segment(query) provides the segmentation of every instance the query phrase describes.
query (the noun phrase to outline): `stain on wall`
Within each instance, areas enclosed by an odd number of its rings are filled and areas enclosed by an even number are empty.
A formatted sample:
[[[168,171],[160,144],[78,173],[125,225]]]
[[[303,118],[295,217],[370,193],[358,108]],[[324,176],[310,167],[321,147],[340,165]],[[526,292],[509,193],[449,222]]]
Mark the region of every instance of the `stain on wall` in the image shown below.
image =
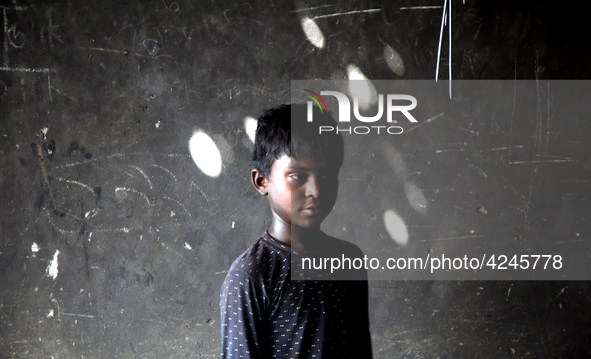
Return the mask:
[[[219,356],[219,289],[229,265],[269,224],[270,208],[249,185],[252,121],[265,109],[290,100],[291,79],[345,79],[354,75],[370,79],[436,79],[463,79],[588,79],[591,73],[584,59],[590,58],[589,23],[580,9],[541,2],[479,1],[342,1],[327,3],[260,1],[237,2],[229,1],[154,0],[150,1],[14,1],[1,4],[0,92],[0,358],[210,358]],[[408,358],[589,357],[589,282],[467,281],[371,282],[370,307],[375,358]],[[580,177],[570,205],[548,210],[562,229],[580,223],[581,196],[588,195],[588,178]],[[520,216],[513,223],[515,233],[527,233],[535,224]],[[409,183],[400,193],[423,203],[415,185]],[[586,224],[575,239],[587,241],[591,232],[587,213],[582,216]],[[401,162],[393,146],[378,150],[390,155],[393,165]],[[397,215],[407,218],[421,214],[414,211]],[[553,144],[568,151],[569,142]],[[328,233],[341,229],[329,222]],[[433,193],[423,192],[426,202]]]

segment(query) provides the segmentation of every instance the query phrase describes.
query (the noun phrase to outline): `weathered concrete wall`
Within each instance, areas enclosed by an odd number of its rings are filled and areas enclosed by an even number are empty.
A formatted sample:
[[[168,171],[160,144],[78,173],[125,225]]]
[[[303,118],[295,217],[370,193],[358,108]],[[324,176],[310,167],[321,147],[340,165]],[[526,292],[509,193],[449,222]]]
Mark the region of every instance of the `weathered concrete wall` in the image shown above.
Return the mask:
[[[140,0],[132,1],[100,1],[2,2],[3,39],[0,60],[0,358],[204,358],[219,357],[219,289],[230,262],[269,225],[269,206],[249,185],[251,142],[244,124],[247,116],[256,117],[264,109],[290,100],[290,79],[346,79],[348,65],[354,65],[370,79],[432,79],[435,75],[442,8],[429,8],[435,3],[352,1],[321,4],[265,1],[236,2],[232,1]],[[370,305],[375,358],[500,358],[589,357],[590,290],[588,282],[409,282],[371,282]],[[589,25],[581,10],[530,1],[516,5],[512,2],[454,1],[452,48],[453,79],[589,79]],[[590,239],[589,213],[579,214],[589,199],[588,179],[578,177],[571,211],[561,212],[562,225],[576,224],[581,241]],[[193,157],[211,159],[211,152],[189,153],[189,141],[196,130],[208,135],[220,151],[221,167],[216,177],[197,167]],[[515,232],[525,241],[532,224],[523,217],[515,218]],[[447,78],[448,56],[444,39],[440,78]],[[320,30],[301,22],[311,18]],[[329,234],[337,228],[329,222]],[[570,143],[554,144],[569,149]]]

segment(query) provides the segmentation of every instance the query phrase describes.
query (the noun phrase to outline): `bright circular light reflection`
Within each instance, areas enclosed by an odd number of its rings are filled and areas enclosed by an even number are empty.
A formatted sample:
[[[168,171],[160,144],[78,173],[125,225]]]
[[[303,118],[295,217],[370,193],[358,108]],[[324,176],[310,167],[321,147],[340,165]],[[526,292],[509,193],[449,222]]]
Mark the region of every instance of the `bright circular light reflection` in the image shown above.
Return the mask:
[[[248,136],[254,144],[257,125],[257,120],[250,116],[247,116],[244,120],[244,125],[245,131]]]
[[[402,153],[394,148],[394,146],[387,142],[382,144],[382,152],[388,163],[393,170],[398,180],[405,181],[408,175],[409,170],[404,160]]]
[[[397,244],[401,246],[405,246],[408,244],[409,236],[404,220],[395,212],[392,210],[387,210],[384,215],[384,223],[389,235]]]
[[[301,21],[301,25],[306,36],[312,45],[318,48],[322,49],[325,44],[325,38],[322,32],[316,23],[311,19],[307,17],[303,17]]]
[[[420,188],[413,183],[409,181],[407,181],[404,186],[406,197],[410,204],[414,210],[421,214],[426,213],[427,209],[427,202],[425,197],[423,193]]]
[[[357,66],[351,64],[347,66],[347,75],[349,79],[349,89],[350,93],[354,99],[358,99],[359,103],[359,108],[366,111],[372,104],[377,103],[377,91],[371,82],[362,72]]]
[[[214,141],[205,133],[201,131],[196,131],[194,133],[189,141],[189,147],[190,153],[197,167],[206,175],[212,177],[218,177],[221,172],[222,164],[221,155],[219,150]]]
[[[384,58],[389,67],[395,74],[399,76],[403,76],[405,72],[404,62],[402,58],[397,51],[387,44],[384,49]]]

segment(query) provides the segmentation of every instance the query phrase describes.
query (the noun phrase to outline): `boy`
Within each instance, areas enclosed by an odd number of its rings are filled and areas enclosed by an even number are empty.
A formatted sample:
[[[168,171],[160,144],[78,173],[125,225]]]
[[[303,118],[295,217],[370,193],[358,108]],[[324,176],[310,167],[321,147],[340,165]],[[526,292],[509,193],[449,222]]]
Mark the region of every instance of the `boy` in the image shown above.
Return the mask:
[[[252,183],[260,194],[268,197],[273,219],[270,228],[240,256],[233,263],[222,286],[220,304],[222,337],[221,358],[353,358],[357,359],[372,358],[368,313],[366,272],[352,271],[332,274],[326,271],[304,271],[298,260],[294,273],[305,273],[307,279],[364,279],[360,280],[292,280],[291,256],[306,256],[362,258],[363,254],[356,245],[327,236],[320,229],[320,225],[332,209],[336,200],[338,188],[337,176],[343,160],[343,140],[339,134],[318,134],[318,125],[337,125],[328,114],[314,113],[314,124],[306,123],[306,105],[282,105],[264,113],[258,120],[253,157]]]

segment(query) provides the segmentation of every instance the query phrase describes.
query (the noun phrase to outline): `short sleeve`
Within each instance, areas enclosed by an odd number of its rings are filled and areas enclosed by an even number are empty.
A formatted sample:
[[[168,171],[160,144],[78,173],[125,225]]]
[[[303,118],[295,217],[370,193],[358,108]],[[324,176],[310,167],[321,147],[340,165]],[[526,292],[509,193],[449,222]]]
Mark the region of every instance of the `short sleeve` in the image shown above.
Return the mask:
[[[221,359],[256,358],[266,357],[264,351],[268,350],[269,346],[267,342],[269,337],[268,328],[264,314],[264,293],[260,286],[248,275],[242,271],[231,268],[226,277],[221,289],[220,298],[221,328]]]

